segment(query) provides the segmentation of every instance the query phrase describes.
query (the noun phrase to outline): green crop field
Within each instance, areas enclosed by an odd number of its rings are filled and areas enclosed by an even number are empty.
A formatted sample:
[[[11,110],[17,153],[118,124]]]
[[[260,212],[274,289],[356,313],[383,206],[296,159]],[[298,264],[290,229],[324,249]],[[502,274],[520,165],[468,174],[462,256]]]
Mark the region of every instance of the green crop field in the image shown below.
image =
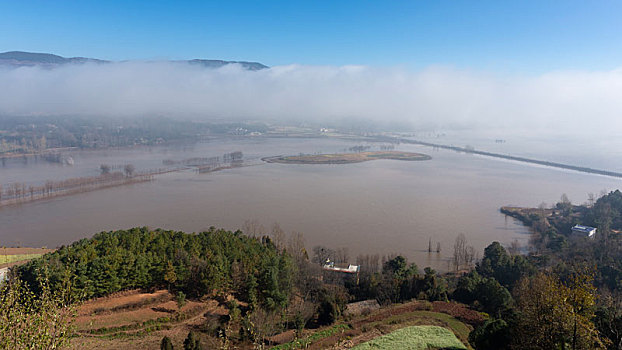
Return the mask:
[[[0,264],[4,264],[9,263],[20,261],[29,260],[42,256],[44,254],[17,254],[15,255],[0,255]]]
[[[359,345],[353,348],[357,350],[372,349],[397,349],[424,350],[432,348],[455,349],[467,349],[456,337],[449,329],[436,326],[412,326],[397,330],[391,333],[374,339],[365,343]]]

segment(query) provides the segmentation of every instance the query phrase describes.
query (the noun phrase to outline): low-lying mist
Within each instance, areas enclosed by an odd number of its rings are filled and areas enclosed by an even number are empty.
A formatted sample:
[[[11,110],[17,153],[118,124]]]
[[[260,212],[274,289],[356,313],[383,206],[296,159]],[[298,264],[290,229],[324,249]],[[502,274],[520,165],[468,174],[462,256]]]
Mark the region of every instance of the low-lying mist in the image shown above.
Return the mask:
[[[74,64],[56,68],[22,67],[14,69],[0,69],[0,115],[45,115],[56,116],[69,115],[103,117],[161,116],[200,120],[248,120],[318,122],[341,120],[365,120],[384,124],[407,125],[417,129],[447,128],[546,129],[573,131],[619,130],[622,124],[622,68],[611,71],[562,71],[532,76],[503,76],[448,67],[431,67],[415,72],[400,68],[378,68],[362,66],[309,66],[297,65],[279,66],[258,71],[248,71],[236,65],[215,69],[170,62],[120,62],[108,64]]]

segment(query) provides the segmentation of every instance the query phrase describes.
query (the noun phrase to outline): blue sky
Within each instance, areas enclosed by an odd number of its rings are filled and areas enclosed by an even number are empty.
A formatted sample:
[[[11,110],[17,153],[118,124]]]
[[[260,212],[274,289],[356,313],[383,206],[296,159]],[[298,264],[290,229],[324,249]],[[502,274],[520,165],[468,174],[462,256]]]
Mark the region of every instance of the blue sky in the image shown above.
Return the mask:
[[[103,1],[35,1],[0,1],[0,51],[17,50],[54,53],[64,56],[84,56],[116,60],[139,59],[180,59],[203,58],[258,61],[270,65],[298,64],[315,65],[337,65],[358,64],[376,66],[400,66],[418,69],[432,65],[446,65],[482,71],[505,72],[544,72],[558,70],[607,70],[622,66],[622,1],[331,1]]]

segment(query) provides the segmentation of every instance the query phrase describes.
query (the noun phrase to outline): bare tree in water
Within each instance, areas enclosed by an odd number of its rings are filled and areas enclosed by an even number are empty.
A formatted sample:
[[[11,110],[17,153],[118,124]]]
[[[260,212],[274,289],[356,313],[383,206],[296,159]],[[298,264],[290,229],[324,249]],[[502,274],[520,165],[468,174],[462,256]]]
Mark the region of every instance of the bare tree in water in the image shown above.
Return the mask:
[[[135,168],[133,164],[127,164],[126,166],[125,164],[124,171],[126,176],[129,177],[133,176],[134,172],[135,172]]]
[[[465,268],[472,267],[476,259],[476,254],[475,250],[472,246],[468,246],[466,238],[464,234],[459,234],[456,238],[454,245],[454,250],[452,260],[455,270],[457,271],[464,267]]]
[[[101,164],[100,167],[101,174],[104,175],[109,174],[111,170],[111,166],[107,164]]]

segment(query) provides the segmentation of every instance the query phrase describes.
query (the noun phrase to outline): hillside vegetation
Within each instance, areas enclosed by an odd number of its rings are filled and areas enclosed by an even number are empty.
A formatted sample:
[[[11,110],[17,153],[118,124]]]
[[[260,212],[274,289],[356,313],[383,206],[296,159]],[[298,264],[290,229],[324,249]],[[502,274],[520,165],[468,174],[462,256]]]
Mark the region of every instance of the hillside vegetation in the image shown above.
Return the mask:
[[[399,349],[424,350],[432,348],[453,349],[467,349],[455,336],[452,332],[445,328],[434,326],[413,326],[400,329],[388,334],[359,345],[353,348],[356,350],[375,349],[382,350]]]
[[[81,240],[19,267],[18,272],[22,279],[26,281],[36,290],[38,277],[44,273],[48,274],[52,289],[61,288],[62,278],[68,274],[72,277],[72,292],[74,296],[88,299],[103,296],[123,290],[142,288],[164,287],[193,296],[234,294],[238,300],[272,309],[287,304],[292,288],[292,278],[293,266],[291,258],[285,253],[281,253],[272,245],[236,232],[212,229],[196,234],[159,230],[152,231],[144,227],[97,234],[90,239]]]
[[[43,287],[68,293],[65,300],[90,300],[137,288],[147,295],[157,289],[166,289],[169,299],[123,303],[110,308],[107,302],[88,311],[81,307],[76,324],[75,341],[86,348],[110,341],[116,344],[126,340],[128,344],[154,344],[155,338],[164,335],[177,344],[184,329],[194,332],[192,338],[206,344],[244,348],[250,346],[269,346],[289,341],[284,339],[295,336],[305,344],[313,344],[317,348],[342,341],[341,334],[347,329],[355,334],[375,335],[365,330],[379,327],[385,332],[398,326],[429,324],[449,327],[465,344],[471,327],[448,315],[454,315],[476,326],[484,320],[477,312],[450,305],[439,312],[425,311],[437,308],[437,303],[425,309],[409,306],[404,309],[390,307],[351,327],[342,325],[343,313],[349,301],[375,299],[385,305],[411,300],[414,296],[432,301],[447,300],[446,286],[433,270],[426,268],[424,275],[420,275],[417,266],[400,256],[390,257],[380,265],[380,260],[367,257],[356,258],[370,260],[361,271],[361,281],[323,271],[320,262],[326,261],[325,256],[337,258],[333,250],[316,247],[313,258],[308,257],[301,234],[293,234],[287,241],[276,224],[271,236],[253,237],[241,233],[214,229],[194,234],[156,229],[138,228],[100,233],[59,249],[16,268],[12,280],[23,281],[35,295],[41,294]],[[205,310],[213,307],[210,300],[217,302],[219,313],[208,317]],[[335,323],[338,331],[327,331],[324,327]]]

